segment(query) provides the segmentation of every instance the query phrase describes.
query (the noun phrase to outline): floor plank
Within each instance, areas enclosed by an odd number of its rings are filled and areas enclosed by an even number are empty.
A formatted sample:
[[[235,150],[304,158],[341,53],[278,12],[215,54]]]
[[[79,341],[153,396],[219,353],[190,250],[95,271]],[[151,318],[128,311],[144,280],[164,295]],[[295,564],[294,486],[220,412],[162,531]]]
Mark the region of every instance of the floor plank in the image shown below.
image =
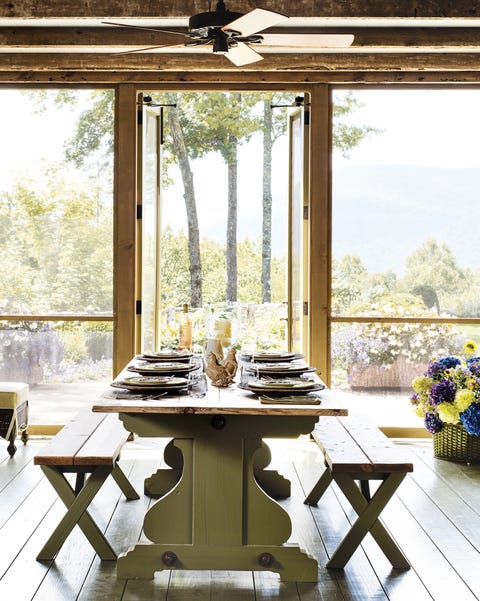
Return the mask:
[[[415,452],[415,470],[404,481],[382,515],[385,524],[412,563],[412,570],[393,570],[369,534],[344,570],[328,570],[324,566],[356,516],[337,487],[332,485],[315,508],[304,505],[303,499],[318,478],[323,466],[316,445],[304,437],[296,441],[270,441],[274,458],[273,467],[292,481],[292,497],[280,502],[292,517],[292,534],[289,541],[297,542],[319,561],[319,583],[281,583],[277,574],[266,572],[194,571],[160,571],[149,581],[117,579],[115,563],[100,561],[77,526],[69,537],[53,563],[39,563],[34,558],[66,510],[31,458],[43,442],[33,438],[26,447],[20,445],[14,458],[0,458],[0,592],[0,599],[13,598],[17,601],[102,601],[141,601],[154,598],[160,601],[354,601],[449,601],[453,599],[480,601],[480,466],[460,464],[434,459],[430,444],[409,445]],[[138,540],[145,540],[142,531],[143,515],[152,500],[142,494],[139,501],[126,501],[110,477],[92,503],[92,513],[116,551],[126,549]],[[143,479],[159,467],[164,442],[137,438],[125,447],[121,463],[139,493],[143,493]]]

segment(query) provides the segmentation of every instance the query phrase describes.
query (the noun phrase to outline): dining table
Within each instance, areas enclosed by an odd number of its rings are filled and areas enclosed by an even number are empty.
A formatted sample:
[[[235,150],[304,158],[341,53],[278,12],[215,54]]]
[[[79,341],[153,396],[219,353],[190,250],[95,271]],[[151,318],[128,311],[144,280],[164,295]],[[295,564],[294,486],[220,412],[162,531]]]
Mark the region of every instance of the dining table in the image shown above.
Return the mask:
[[[268,468],[271,459],[270,450],[264,439],[294,439],[312,432],[317,421],[323,416],[340,416],[349,413],[335,399],[327,388],[315,393],[320,404],[305,404],[293,398],[291,403],[274,398],[262,403],[261,397],[232,383],[229,387],[210,387],[204,397],[195,398],[180,390],[161,395],[135,393],[109,388],[97,399],[92,408],[94,412],[117,413],[125,428],[138,436],[170,439],[163,456],[159,458],[159,470],[145,478],[145,493],[158,498],[146,511],[143,524],[144,539],[118,556],[116,575],[120,578],[152,579],[159,570],[265,570],[279,573],[281,581],[316,582],[318,578],[318,562],[298,545],[290,541],[292,520],[276,499],[289,495],[289,481],[277,472]],[[119,377],[132,375],[125,370]]]

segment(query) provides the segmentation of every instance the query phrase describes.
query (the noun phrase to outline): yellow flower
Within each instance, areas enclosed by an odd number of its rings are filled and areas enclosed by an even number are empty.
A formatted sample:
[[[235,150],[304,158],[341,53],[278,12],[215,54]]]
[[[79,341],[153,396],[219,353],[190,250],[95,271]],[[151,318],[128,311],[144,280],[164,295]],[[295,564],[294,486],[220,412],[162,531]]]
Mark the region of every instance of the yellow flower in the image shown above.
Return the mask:
[[[474,355],[477,349],[477,346],[475,342],[471,340],[469,340],[464,344],[463,349],[465,355]]]
[[[416,406],[414,409],[414,413],[419,417],[423,418],[425,417],[425,413],[423,408],[421,407],[423,406]]]
[[[416,393],[421,393],[428,392],[433,382],[431,378],[424,376],[417,376],[412,382],[412,386]]]
[[[462,389],[457,391],[455,397],[454,402],[454,406],[461,412],[465,411],[471,404],[475,399],[474,391]]]
[[[455,424],[459,423],[459,416],[460,412],[456,406],[450,403],[442,403],[437,406],[438,415],[442,422],[450,424]]]

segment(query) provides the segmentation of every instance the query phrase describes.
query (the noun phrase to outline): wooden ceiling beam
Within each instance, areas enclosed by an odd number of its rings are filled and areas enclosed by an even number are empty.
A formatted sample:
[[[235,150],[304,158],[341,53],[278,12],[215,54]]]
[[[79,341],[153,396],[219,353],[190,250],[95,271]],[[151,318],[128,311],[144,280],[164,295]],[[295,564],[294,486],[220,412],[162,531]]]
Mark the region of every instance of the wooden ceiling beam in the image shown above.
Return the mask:
[[[96,46],[102,47],[115,46],[141,47],[146,46],[183,44],[184,40],[182,36],[159,32],[141,31],[132,29],[88,27],[84,28],[76,27],[0,27],[0,47],[9,48],[35,46],[55,47]],[[478,27],[422,27],[418,28],[404,27],[348,27],[288,28],[288,33],[296,34],[309,33],[337,33],[341,34],[353,33],[355,37],[352,48],[389,48],[393,47],[422,48],[480,48],[480,22]],[[285,29],[271,28],[268,33],[285,33]],[[171,29],[185,34],[185,29]]]
[[[260,70],[286,73],[320,71],[330,72],[343,71],[480,71],[480,52],[462,53],[453,52],[425,54],[405,53],[401,54],[377,53],[341,54],[327,53],[311,55],[305,54],[265,54],[262,62],[235,68],[224,56],[214,56],[210,54],[137,54],[117,55],[80,53],[74,54],[52,54],[0,53],[0,71],[129,71],[136,72],[159,71],[181,72],[192,71],[255,72]]]
[[[364,18],[369,17],[390,18],[480,18],[480,6],[478,0],[394,0],[387,2],[383,0],[278,0],[263,0],[261,4],[263,8],[286,14],[291,17],[344,18]],[[184,18],[196,13],[207,11],[210,3],[205,0],[121,0],[92,0],[81,2],[70,2],[63,0],[12,0],[0,4],[0,18],[30,19],[35,18],[95,19],[110,18]],[[227,9],[245,13],[257,7],[258,2],[249,0],[226,0]]]
[[[310,84],[325,83],[336,85],[361,86],[368,84],[384,86],[389,85],[436,86],[446,84],[460,87],[469,86],[480,87],[480,71],[404,71],[400,72],[390,71],[346,71],[332,72],[328,71],[290,72],[288,78],[288,84],[285,80],[285,74],[281,72],[230,72],[218,71],[197,73],[193,72],[144,71],[140,72],[108,71],[93,72],[89,71],[0,71],[0,86],[17,87],[21,84],[45,87],[58,84],[74,86],[85,85],[89,87],[114,85],[125,83],[136,83],[141,88],[151,91],[155,89],[195,89],[198,85],[203,87],[225,85],[230,89],[244,89],[245,87],[259,89],[263,86],[280,90],[306,90]]]

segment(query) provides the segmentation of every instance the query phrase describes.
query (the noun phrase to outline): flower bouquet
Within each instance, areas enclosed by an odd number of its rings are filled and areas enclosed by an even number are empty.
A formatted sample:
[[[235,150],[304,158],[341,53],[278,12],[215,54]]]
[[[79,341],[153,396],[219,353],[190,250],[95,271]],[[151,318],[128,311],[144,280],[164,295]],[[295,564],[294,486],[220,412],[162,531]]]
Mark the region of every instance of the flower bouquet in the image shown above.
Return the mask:
[[[464,357],[447,356],[431,360],[423,376],[416,377],[412,383],[414,393],[411,397],[411,402],[415,407],[416,413],[424,419],[426,429],[434,435],[434,456],[449,459],[469,462],[480,462],[480,356],[475,356],[476,344],[470,341],[464,344]]]

